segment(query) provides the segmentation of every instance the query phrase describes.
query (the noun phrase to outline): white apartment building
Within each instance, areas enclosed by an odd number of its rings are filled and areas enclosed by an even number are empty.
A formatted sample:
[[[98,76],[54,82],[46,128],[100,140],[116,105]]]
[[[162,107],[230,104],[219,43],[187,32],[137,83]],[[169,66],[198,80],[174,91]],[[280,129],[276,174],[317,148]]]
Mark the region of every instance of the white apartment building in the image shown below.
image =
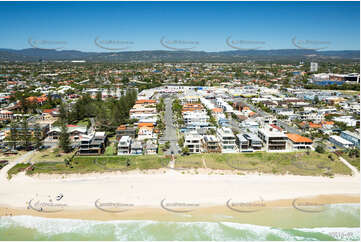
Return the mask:
[[[310,65],[310,72],[317,72],[318,70],[318,63],[316,62],[311,62]]]
[[[122,136],[120,140],[119,139],[118,148],[118,155],[126,155],[130,154],[130,149],[132,141],[131,137],[129,136]]]
[[[222,153],[234,153],[238,152],[238,149],[236,143],[236,138],[233,133],[231,129],[226,127],[222,127],[222,128],[217,129],[217,137],[220,143]]]
[[[194,133],[189,133],[185,134],[185,139],[184,146],[188,148],[190,154],[191,153],[201,153],[202,151],[202,136],[198,134]]]
[[[339,136],[335,135],[331,135],[329,138],[329,141],[334,144],[334,145],[339,146],[343,148],[350,148],[354,146],[355,145],[351,142]]]
[[[209,117],[206,111],[194,111],[192,112],[184,112],[183,115],[184,122],[186,126],[201,127],[205,127],[209,126]]]
[[[357,125],[357,120],[356,120],[351,116],[342,116],[338,117],[335,117],[334,116],[333,121],[345,123],[348,127],[349,126],[353,127]]]
[[[267,151],[274,151],[278,152],[283,151],[287,151],[287,140],[288,140],[287,136],[273,125],[267,125],[264,127],[259,129],[258,132],[258,136],[262,141],[265,146]]]

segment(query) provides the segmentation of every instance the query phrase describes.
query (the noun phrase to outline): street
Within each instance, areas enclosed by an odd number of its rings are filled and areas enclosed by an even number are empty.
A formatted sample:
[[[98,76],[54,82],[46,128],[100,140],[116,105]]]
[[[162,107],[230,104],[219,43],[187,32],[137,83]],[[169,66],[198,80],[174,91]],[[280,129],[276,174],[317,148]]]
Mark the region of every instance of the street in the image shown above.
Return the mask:
[[[177,141],[178,143],[177,136],[177,130],[173,122],[172,102],[172,98],[167,98],[164,100],[165,106],[164,120],[165,124],[165,131],[163,136],[160,140],[164,142],[170,141],[170,148],[164,153],[169,154],[178,154]]]

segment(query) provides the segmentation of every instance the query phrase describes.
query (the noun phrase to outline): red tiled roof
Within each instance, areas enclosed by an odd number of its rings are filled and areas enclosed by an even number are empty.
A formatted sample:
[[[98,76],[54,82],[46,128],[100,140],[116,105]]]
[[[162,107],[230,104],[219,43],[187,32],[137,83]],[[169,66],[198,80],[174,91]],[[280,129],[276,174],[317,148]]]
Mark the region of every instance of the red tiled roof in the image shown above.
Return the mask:
[[[270,124],[270,126],[280,131],[284,130],[278,126],[274,124]]]
[[[287,134],[287,136],[292,142],[299,143],[311,143],[314,142],[310,139],[306,137],[296,134]]]

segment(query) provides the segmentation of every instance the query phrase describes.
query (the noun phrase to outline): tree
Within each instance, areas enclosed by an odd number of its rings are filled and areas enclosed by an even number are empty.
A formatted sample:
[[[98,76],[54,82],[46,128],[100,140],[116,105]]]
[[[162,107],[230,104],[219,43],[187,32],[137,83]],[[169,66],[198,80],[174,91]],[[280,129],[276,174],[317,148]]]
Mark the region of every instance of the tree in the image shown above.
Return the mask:
[[[59,145],[65,153],[71,152],[70,151],[70,141],[67,127],[65,122],[62,122],[61,125],[61,131],[59,141]]]
[[[183,147],[184,143],[185,142],[184,137],[180,137],[182,138],[178,139],[178,143],[179,147]]]
[[[36,124],[34,128],[34,138],[35,148],[38,149],[39,149],[42,144],[42,138],[41,129],[39,124]]]
[[[317,104],[319,103],[319,97],[316,95],[315,94],[313,101],[316,105]]]
[[[321,153],[325,153],[325,149],[323,145],[317,145],[316,149],[315,150],[316,152]]]
[[[12,149],[16,149],[17,139],[18,141],[18,127],[16,123],[14,122],[12,122],[10,128],[10,134],[8,138],[12,145]]]
[[[59,116],[62,122],[66,122],[67,118],[68,117],[67,112],[64,106],[63,102],[61,102],[60,105],[59,111],[60,115]]]
[[[21,135],[20,137],[23,142],[24,146],[26,150],[29,150],[31,145],[31,134],[29,130],[28,122],[26,118],[24,118],[22,122],[21,129]]]
[[[182,153],[184,154],[188,154],[189,152],[189,148],[186,146],[182,148]]]

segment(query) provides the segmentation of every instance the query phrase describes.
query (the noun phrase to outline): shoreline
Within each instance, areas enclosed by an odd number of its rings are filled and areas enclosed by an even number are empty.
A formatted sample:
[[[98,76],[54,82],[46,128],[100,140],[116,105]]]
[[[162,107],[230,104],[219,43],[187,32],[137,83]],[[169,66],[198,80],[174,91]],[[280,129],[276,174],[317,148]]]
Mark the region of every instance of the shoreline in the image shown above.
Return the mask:
[[[265,201],[262,202],[263,206],[255,206],[250,203],[245,203],[240,207],[232,206],[237,210],[233,210],[226,203],[222,205],[201,205],[189,212],[176,212],[168,211],[161,206],[136,206],[126,210],[120,209],[113,212],[102,211],[94,206],[93,208],[85,207],[68,207],[61,211],[57,212],[49,212],[45,211],[41,212],[30,208],[26,208],[12,207],[0,204],[0,216],[20,216],[25,215],[46,218],[68,219],[89,220],[99,221],[132,220],[173,221],[187,222],[196,221],[218,221],[222,216],[224,221],[232,222],[241,217],[253,216],[268,210],[277,209],[291,209],[301,211],[297,208],[307,208],[308,205],[295,205],[295,200],[299,202],[301,201],[312,204],[312,208],[316,207],[316,211],[320,208],[324,208],[330,205],[355,204],[360,204],[360,198],[358,194],[328,194],[309,197],[305,197],[290,199],[284,199]],[[178,207],[175,211],[182,211],[182,208]],[[253,204],[260,204],[258,200]]]

